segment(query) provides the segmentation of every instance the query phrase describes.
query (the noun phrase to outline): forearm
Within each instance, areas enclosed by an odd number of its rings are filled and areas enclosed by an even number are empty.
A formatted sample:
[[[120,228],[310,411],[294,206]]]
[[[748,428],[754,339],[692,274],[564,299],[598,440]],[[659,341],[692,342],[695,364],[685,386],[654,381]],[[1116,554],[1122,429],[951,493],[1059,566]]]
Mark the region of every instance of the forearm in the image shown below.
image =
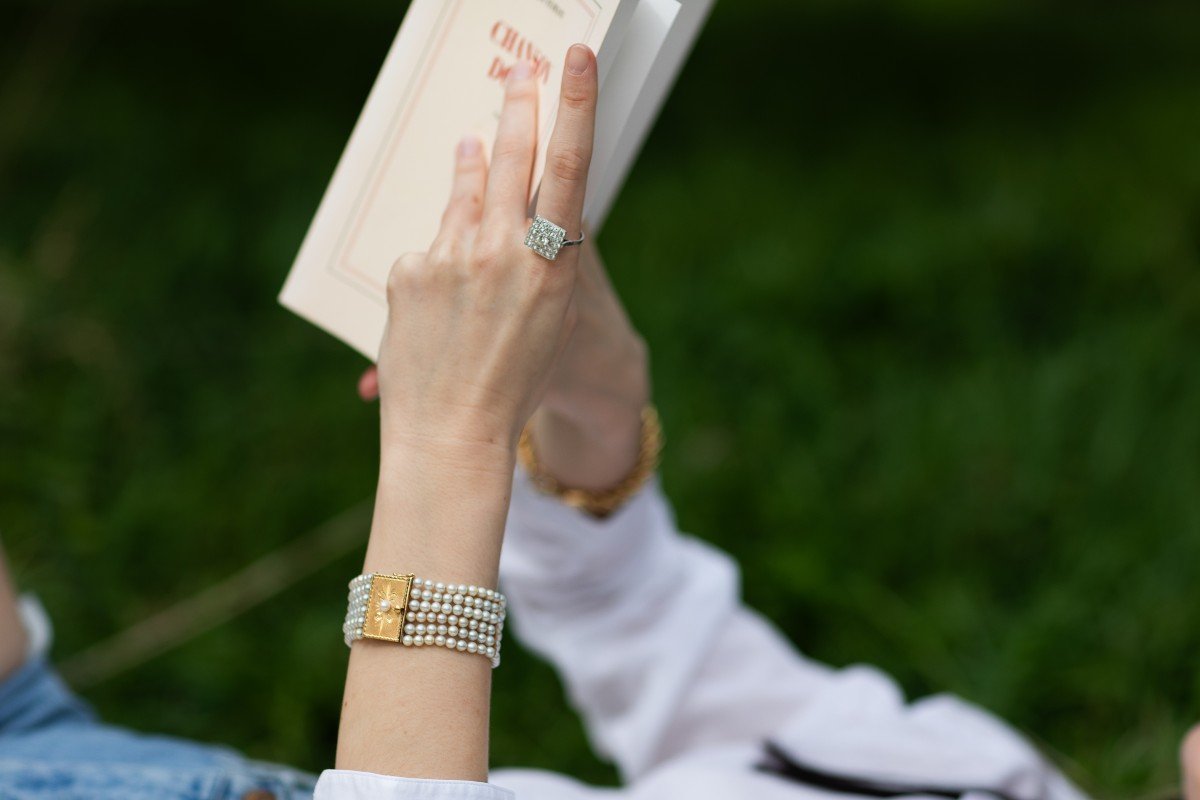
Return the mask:
[[[486,781],[491,670],[487,659],[432,647],[418,649],[362,639],[353,645],[348,669],[336,760],[337,768],[408,777]],[[512,455],[506,450],[462,452],[460,457],[421,458],[402,453],[384,457],[372,530],[364,566],[364,572],[412,573],[429,578],[495,587],[502,534],[511,489]]]

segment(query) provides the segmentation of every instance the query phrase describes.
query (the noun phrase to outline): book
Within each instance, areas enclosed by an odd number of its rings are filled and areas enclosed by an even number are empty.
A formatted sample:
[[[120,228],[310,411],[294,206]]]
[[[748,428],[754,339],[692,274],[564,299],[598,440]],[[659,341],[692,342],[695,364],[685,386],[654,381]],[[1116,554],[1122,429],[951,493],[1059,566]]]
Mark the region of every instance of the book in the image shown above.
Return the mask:
[[[540,182],[546,148],[556,117],[563,58],[571,45],[581,41],[597,52],[600,84],[596,136],[584,215],[585,225],[594,233],[601,227],[714,0],[413,0],[305,237],[279,298],[282,305],[341,339],[371,360],[376,358],[387,316],[386,279],[392,265],[403,253],[424,251],[435,237],[451,186],[454,145],[465,135],[475,135],[488,145],[494,138],[508,70],[520,59],[533,61],[540,91],[538,149],[533,186]]]

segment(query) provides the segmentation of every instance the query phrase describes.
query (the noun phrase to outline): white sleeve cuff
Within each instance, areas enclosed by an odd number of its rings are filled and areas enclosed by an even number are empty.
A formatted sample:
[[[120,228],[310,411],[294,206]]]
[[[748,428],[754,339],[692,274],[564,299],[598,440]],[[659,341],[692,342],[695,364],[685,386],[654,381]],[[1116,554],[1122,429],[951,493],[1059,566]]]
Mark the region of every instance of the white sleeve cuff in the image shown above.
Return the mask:
[[[654,477],[611,516],[599,520],[538,491],[523,470],[517,470],[501,562],[501,589],[526,594],[531,590],[561,602],[558,617],[568,620],[571,606],[595,608],[597,603],[647,580],[665,563],[669,563],[677,543],[673,515]]]
[[[346,770],[325,770],[319,777],[314,793],[314,800],[515,800],[515,794],[510,790],[489,784],[469,781],[416,779],[388,776],[365,772]]]

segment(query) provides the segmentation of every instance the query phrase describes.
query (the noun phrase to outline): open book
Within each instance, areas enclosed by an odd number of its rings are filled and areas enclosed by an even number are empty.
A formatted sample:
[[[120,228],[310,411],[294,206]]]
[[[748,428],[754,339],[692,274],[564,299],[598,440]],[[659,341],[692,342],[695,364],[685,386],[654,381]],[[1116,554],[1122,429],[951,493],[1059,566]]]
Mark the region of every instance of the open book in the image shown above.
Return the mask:
[[[279,297],[283,305],[341,339],[374,361],[387,317],[386,279],[392,265],[402,253],[425,250],[435,237],[451,187],[454,146],[464,135],[475,134],[488,144],[494,139],[507,71],[518,59],[533,60],[540,85],[539,142],[533,187],[540,182],[546,146],[556,118],[563,57],[572,43],[583,42],[597,52],[601,87],[594,152],[583,219],[591,231],[599,230],[714,0],[413,0]]]

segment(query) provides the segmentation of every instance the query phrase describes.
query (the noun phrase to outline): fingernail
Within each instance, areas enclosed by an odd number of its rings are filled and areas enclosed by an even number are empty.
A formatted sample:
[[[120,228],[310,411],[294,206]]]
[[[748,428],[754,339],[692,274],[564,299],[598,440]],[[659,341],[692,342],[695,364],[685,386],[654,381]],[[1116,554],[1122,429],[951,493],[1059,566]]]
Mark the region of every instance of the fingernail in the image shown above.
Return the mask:
[[[567,58],[566,64],[568,72],[573,75],[582,75],[587,69],[590,63],[590,51],[585,45],[577,44],[570,48]]]
[[[481,147],[479,139],[473,136],[467,136],[460,141],[457,148],[457,153],[459,158],[470,158],[479,154]]]
[[[529,61],[521,60],[510,69],[509,80],[511,81],[526,80],[532,76],[533,72],[533,66]]]

